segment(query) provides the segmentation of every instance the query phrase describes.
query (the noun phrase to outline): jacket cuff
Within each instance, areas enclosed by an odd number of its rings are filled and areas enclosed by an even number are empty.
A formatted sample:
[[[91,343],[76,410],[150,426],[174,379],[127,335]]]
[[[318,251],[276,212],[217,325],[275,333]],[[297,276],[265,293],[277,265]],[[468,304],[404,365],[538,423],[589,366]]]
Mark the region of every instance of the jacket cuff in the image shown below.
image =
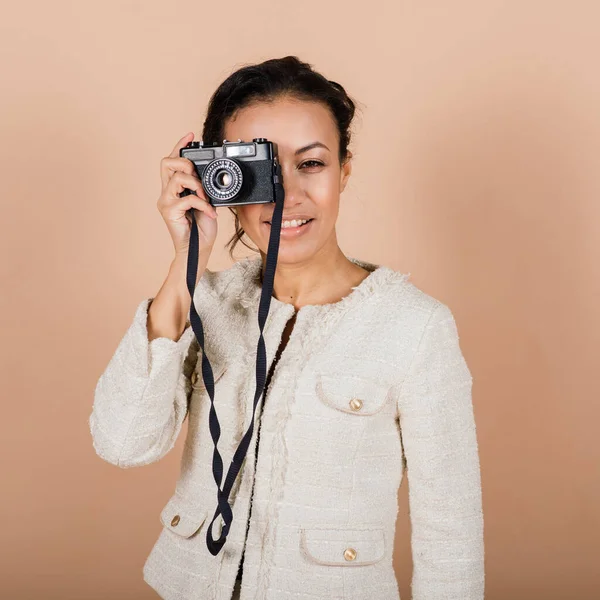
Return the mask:
[[[138,326],[138,334],[144,337],[147,347],[145,362],[144,367],[147,376],[150,372],[160,370],[164,364],[172,361],[177,357],[183,358],[186,356],[190,346],[196,337],[188,319],[185,330],[177,341],[171,339],[166,337],[159,337],[154,339],[148,343],[148,332],[147,325],[148,311],[151,303],[154,299],[154,296],[143,300],[137,307],[134,321]]]

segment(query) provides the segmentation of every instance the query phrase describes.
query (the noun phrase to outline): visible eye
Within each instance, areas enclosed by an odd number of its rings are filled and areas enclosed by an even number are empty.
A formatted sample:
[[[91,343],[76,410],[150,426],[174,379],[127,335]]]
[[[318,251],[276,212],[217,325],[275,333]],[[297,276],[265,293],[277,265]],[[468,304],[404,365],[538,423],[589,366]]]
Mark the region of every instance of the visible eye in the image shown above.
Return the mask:
[[[324,164],[319,161],[313,160],[308,160],[301,164],[299,168],[304,168],[302,167],[308,166],[309,168],[313,168],[318,167],[323,165]]]

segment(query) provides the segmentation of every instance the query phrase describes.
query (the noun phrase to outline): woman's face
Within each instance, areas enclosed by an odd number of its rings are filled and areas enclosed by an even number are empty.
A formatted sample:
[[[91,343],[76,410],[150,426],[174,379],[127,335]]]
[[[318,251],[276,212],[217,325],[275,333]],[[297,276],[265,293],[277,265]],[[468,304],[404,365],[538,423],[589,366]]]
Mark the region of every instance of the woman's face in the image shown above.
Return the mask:
[[[232,141],[239,139],[246,142],[261,136],[276,144],[282,171],[285,194],[278,263],[298,263],[310,261],[317,255],[323,255],[338,248],[335,228],[339,207],[339,199],[351,172],[351,160],[340,166],[338,155],[339,143],[337,127],[328,109],[324,104],[283,97],[271,103],[259,102],[242,109],[225,123],[225,139]],[[274,210],[275,203],[240,205],[236,210],[242,227],[257,247],[266,255],[271,230],[270,223]],[[286,229],[284,222],[295,218],[310,219],[307,224]]]

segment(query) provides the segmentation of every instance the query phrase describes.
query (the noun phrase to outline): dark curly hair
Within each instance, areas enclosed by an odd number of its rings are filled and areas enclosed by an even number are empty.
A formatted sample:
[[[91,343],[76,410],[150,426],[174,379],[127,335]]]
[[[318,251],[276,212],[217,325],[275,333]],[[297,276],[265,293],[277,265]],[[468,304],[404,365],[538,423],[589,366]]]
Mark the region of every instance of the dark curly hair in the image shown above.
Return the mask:
[[[301,100],[321,102],[329,109],[336,123],[339,135],[339,160],[341,165],[348,159],[348,148],[351,136],[350,128],[356,109],[355,103],[339,83],[329,80],[314,70],[311,65],[294,56],[287,56],[282,58],[270,59],[258,64],[248,65],[236,70],[223,81],[213,94],[209,102],[201,136],[203,141],[221,143],[225,136],[224,132],[227,119],[243,108],[260,101],[272,101],[282,96],[288,96]],[[228,207],[235,216],[235,233],[226,245],[232,259],[234,247],[241,241],[250,250],[258,252],[256,248],[249,246],[243,239],[245,232],[240,225],[238,214],[233,207]]]

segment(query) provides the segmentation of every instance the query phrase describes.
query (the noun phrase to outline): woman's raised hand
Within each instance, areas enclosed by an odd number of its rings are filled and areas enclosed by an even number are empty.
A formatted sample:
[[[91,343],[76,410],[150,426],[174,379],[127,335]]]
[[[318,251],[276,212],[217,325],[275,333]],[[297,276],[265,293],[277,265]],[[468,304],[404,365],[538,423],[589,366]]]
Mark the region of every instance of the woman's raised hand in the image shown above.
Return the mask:
[[[217,234],[217,211],[207,200],[200,180],[197,175],[194,165],[190,160],[179,156],[180,149],[193,140],[194,135],[192,131],[178,141],[169,156],[162,158],[160,167],[162,186],[162,191],[157,202],[157,206],[166,224],[173,241],[176,255],[187,255],[191,228],[191,222],[186,212],[191,208],[195,209],[194,214],[198,228],[199,246],[199,253],[208,256],[212,250]],[[197,195],[191,194],[182,197],[178,195],[186,188],[192,190]]]

